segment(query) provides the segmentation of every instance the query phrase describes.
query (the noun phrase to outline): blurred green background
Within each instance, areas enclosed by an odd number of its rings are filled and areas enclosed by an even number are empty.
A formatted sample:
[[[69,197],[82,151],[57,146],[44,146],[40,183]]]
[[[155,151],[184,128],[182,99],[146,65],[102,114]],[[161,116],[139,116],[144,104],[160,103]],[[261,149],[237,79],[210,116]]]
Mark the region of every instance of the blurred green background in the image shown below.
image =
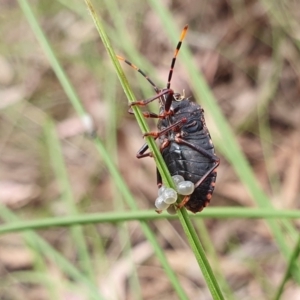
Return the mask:
[[[127,101],[110,60],[95,28],[84,1],[17,1],[1,0],[0,5],[0,199],[2,207],[0,216],[4,223],[16,220],[32,220],[52,217],[55,226],[55,217],[100,212],[126,212],[131,208],[126,200],[127,190],[132,194],[138,209],[153,209],[157,194],[155,163],[149,158],[138,160],[134,156],[144,142],[134,117],[127,114]],[[171,87],[192,97],[204,107],[207,124],[221,161],[211,206],[279,208],[295,210],[299,208],[300,148],[299,56],[300,8],[297,1],[239,1],[235,0],[141,1],[94,0],[94,5],[116,52],[140,67],[160,88],[165,86],[174,50],[184,24],[189,24],[189,30],[177,60]],[[42,229],[36,235],[30,232],[6,234],[0,237],[0,299],[183,299],[166,274],[143,228],[145,223],[129,222],[120,224],[105,223],[80,227]],[[278,220],[224,219],[217,217],[194,222],[224,291],[225,299],[272,299],[278,291],[298,237],[299,221]],[[178,221],[150,221],[150,227],[179,281],[187,299],[211,299],[210,295]],[[128,65],[122,65],[137,99],[151,97],[154,93],[150,84]],[[78,99],[95,124],[96,132],[110,157],[105,158],[84,126],[83,115],[78,116],[78,105],[74,99]],[[300,294],[300,269],[294,268],[293,275],[279,299],[297,299]],[[126,186],[125,192],[118,178],[111,174],[110,163],[114,165]],[[64,71],[74,89],[66,90],[60,70]],[[147,120],[151,129],[155,131],[155,121]],[[58,68],[51,57],[51,48],[57,59]],[[149,109],[157,113],[158,105],[154,103]]]

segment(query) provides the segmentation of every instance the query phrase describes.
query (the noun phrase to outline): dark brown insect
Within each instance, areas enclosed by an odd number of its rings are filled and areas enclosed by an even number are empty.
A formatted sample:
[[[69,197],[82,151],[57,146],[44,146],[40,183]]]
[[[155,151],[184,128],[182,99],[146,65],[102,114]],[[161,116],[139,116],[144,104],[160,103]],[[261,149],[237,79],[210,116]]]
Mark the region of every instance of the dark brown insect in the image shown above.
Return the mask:
[[[204,119],[204,111],[201,106],[193,102],[183,94],[176,93],[170,88],[173,71],[178,53],[188,28],[188,24],[183,29],[172,60],[166,88],[159,89],[149,77],[140,69],[130,62],[119,56],[118,59],[124,61],[144,76],[153,87],[156,93],[156,95],[148,99],[130,103],[129,113],[133,113],[131,107],[135,105],[144,106],[157,99],[160,105],[159,114],[148,112],[142,112],[146,118],[158,118],[158,131],[146,133],[145,136],[152,136],[160,141],[160,150],[168,168],[172,176],[177,175],[183,176],[185,180],[192,181],[195,185],[195,190],[191,195],[185,196],[183,200],[178,206],[180,208],[184,206],[189,210],[195,213],[202,211],[210,202],[215,185],[217,173],[216,170],[220,162],[219,158],[215,155],[214,147]],[[137,153],[137,158],[141,158],[151,156],[151,152],[145,152],[149,149],[145,143]],[[157,181],[158,187],[162,187],[162,178],[157,170]]]

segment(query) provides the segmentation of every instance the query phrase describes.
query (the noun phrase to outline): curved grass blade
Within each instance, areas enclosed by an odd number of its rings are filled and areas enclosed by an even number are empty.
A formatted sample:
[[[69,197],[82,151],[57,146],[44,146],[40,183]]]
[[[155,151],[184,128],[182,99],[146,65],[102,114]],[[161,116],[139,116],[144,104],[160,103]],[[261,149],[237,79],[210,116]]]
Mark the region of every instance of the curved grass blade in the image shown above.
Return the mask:
[[[205,256],[203,248],[192,225],[185,209],[178,210],[178,216],[197,260],[212,295],[214,299],[224,299],[220,289],[209,264]],[[124,91],[127,97],[130,102],[136,100],[130,88],[127,80],[122,70],[118,60],[115,54],[103,27],[98,18],[90,1],[89,0],[85,0],[89,9],[100,36],[111,59],[115,68]],[[146,138],[148,145],[153,154],[158,169],[166,186],[170,186],[174,188],[174,184],[168,170],[157,146],[152,138]],[[133,110],[139,125],[143,133],[147,132],[148,130],[142,114],[137,107],[133,107]]]
[[[70,216],[50,218],[44,218],[40,220],[20,221],[16,221],[12,223],[4,224],[0,226],[0,235],[12,232],[17,232],[32,229],[41,229],[55,227],[63,227],[81,224],[80,225],[99,223],[114,223],[134,221],[144,221],[166,219],[173,220],[179,217],[176,215],[171,215],[165,212],[158,214],[151,210],[134,210],[132,211],[99,213],[89,214],[83,214],[76,216]],[[225,219],[295,219],[300,219],[300,211],[290,210],[275,210],[251,208],[214,207],[205,209],[201,214],[189,214],[189,218],[198,219],[210,218]]]

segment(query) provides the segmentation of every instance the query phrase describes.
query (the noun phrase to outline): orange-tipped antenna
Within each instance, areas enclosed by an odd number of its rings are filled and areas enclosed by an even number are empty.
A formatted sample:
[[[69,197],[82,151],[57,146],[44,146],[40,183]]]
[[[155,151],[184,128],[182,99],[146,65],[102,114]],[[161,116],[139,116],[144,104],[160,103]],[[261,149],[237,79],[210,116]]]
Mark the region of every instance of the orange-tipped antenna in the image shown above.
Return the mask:
[[[149,83],[153,86],[155,91],[158,93],[161,91],[159,89],[155,84],[143,71],[133,64],[124,58],[118,55],[116,55],[118,59],[125,62],[126,63],[141,74],[142,76],[146,78]]]
[[[167,87],[167,89],[169,89],[171,84],[172,74],[173,76],[173,71],[176,60],[176,58],[180,49],[182,42],[185,37],[186,33],[188,29],[188,24],[187,26],[186,24],[181,33],[180,39],[175,50],[174,56],[171,63],[171,67],[169,73]]]

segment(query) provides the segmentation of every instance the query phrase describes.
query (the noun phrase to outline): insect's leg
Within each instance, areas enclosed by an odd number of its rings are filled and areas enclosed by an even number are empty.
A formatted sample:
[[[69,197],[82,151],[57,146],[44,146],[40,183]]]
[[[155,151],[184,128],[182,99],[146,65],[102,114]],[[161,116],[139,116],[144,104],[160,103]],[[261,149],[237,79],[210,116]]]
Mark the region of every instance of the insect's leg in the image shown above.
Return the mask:
[[[160,173],[158,169],[156,169],[157,173],[157,185],[159,189],[162,185],[162,178]]]
[[[136,155],[136,156],[138,159],[146,157],[153,157],[153,156],[152,152],[149,152],[145,153],[149,148],[147,144],[145,143],[139,150]],[[170,142],[168,139],[165,139],[162,143],[160,147],[160,151],[162,152],[162,150],[168,147]],[[155,140],[161,135],[165,133],[166,131],[171,130],[170,126],[161,131],[157,133],[154,137]],[[176,123],[182,122],[180,121],[175,123],[171,126],[173,127],[179,125]],[[151,131],[150,133],[145,133],[144,136],[148,136],[151,135]]]
[[[182,118],[182,119],[167,127],[160,131],[156,131],[150,132],[144,134],[144,137],[151,136],[155,138],[155,139],[169,131],[178,126],[183,124],[187,122],[187,120],[186,118]]]
[[[145,153],[149,148],[147,144],[145,143],[138,151],[136,155],[136,156],[138,159],[146,157],[150,157],[154,156],[152,154],[152,152],[149,152]]]
[[[141,106],[145,106],[151,102],[162,97],[163,96],[167,94],[164,105],[164,110],[162,114],[158,115],[153,113],[145,112],[144,116],[147,117],[162,118],[162,119],[171,114],[172,112],[171,110],[170,112],[171,103],[172,105],[174,91],[171,89],[164,89],[156,95],[148,99],[132,102],[129,104],[130,108],[135,105]],[[129,113],[132,113],[132,110],[129,109]]]
[[[146,111],[142,112],[142,113],[145,118],[158,118],[162,119],[166,117],[163,115],[158,115],[158,114]],[[128,109],[128,113],[130,114],[134,114],[134,113],[131,107]]]
[[[167,90],[172,92],[169,92],[166,98],[166,100],[164,110],[165,108],[164,114],[166,117],[169,113],[170,109],[173,99],[173,94],[174,94],[173,90],[169,89]]]
[[[154,96],[145,100],[134,101],[134,102],[129,103],[130,108],[131,107],[136,105],[141,106],[145,106],[151,102],[155,100],[160,98],[161,97],[166,94],[173,95],[174,93],[172,89],[165,89],[163,90]]]
[[[219,165],[220,164],[220,160],[218,159],[219,160],[215,162],[214,166],[205,173],[200,179],[200,180],[195,183],[195,189],[201,185],[210,174],[212,174]],[[182,208],[190,199],[191,196],[190,195],[186,195],[183,200],[177,205],[178,209]],[[209,194],[206,196],[209,197]],[[211,198],[211,193],[210,196]]]
[[[162,130],[158,132],[149,132],[144,134],[144,138],[146,136],[153,136],[155,140],[160,136],[164,134],[168,131],[169,131],[173,128],[181,124],[186,122],[186,118],[183,118],[183,119]],[[147,144],[145,143],[140,149],[137,153],[136,156],[138,159],[146,157],[153,157],[153,156],[152,152],[149,152],[145,153],[149,148]],[[161,151],[167,147],[168,147],[170,142],[169,141],[168,139],[165,139],[161,145],[160,147],[160,151]]]
[[[212,159],[212,161],[218,162],[218,166],[219,165],[220,159],[215,155],[210,153],[205,149],[196,145],[193,144],[185,140],[178,137],[175,137],[175,141],[179,144],[183,144],[188,146],[194,150],[198,152],[208,158]]]

